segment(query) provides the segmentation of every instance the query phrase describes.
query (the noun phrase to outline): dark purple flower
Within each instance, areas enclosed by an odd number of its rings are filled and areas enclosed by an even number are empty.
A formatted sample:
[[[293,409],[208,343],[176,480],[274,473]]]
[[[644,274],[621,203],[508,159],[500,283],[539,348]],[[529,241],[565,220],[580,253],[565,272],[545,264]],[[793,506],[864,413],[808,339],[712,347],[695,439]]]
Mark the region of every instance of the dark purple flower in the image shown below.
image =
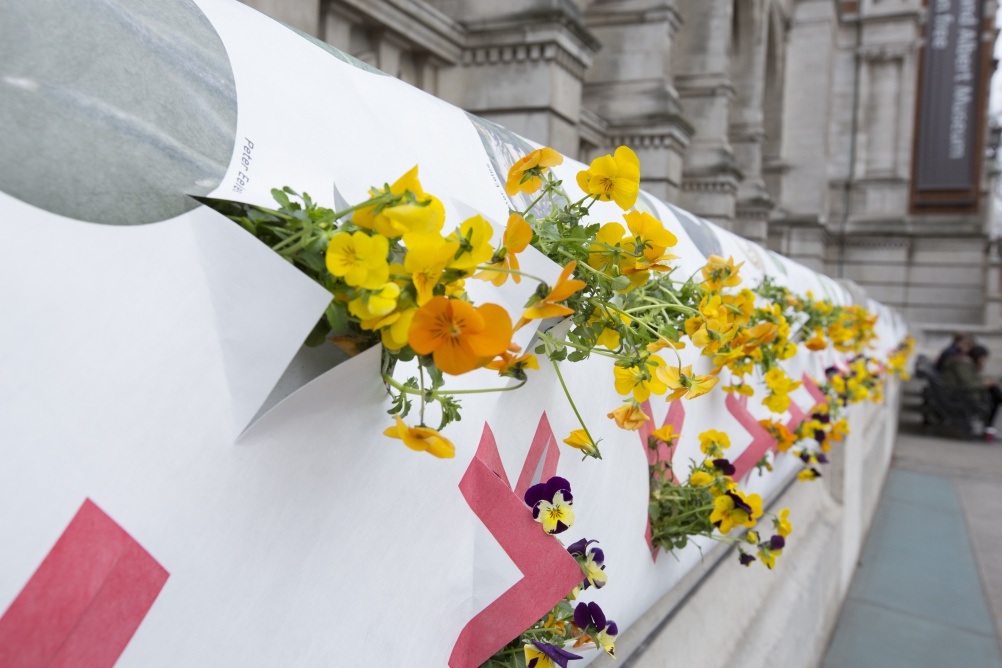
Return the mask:
[[[827,434],[824,430],[815,430],[814,436],[814,440],[820,443],[824,443],[827,436]]]
[[[739,509],[744,511],[750,516],[752,513],[752,509],[741,497],[737,495],[729,491],[725,494],[732,499],[735,509]]]
[[[567,546],[567,550],[571,555],[578,554],[584,556],[588,545],[599,541],[596,540],[588,540],[583,538]]]
[[[812,416],[824,425],[830,423],[831,417],[826,411],[825,413],[816,413]]]
[[[799,453],[799,458],[805,463],[809,464],[811,461],[811,456],[808,451],[804,450]]]
[[[564,500],[568,502],[572,502],[570,483],[562,477],[554,476],[544,483],[539,483],[528,488],[524,496],[524,501],[530,508],[535,506],[538,502],[543,500],[550,501],[558,491],[562,491]]]
[[[555,664],[563,668],[567,668],[567,664],[569,660],[574,660],[581,659],[582,657],[554,645],[540,642],[533,642],[532,645],[545,655]],[[534,668],[538,660],[534,658],[529,661],[527,668]]]
[[[770,540],[768,544],[771,551],[775,551],[782,550],[785,546],[785,538],[780,535],[773,535]]]
[[[574,622],[576,626],[586,632],[592,633],[596,634],[606,629],[607,625],[606,617],[599,605],[593,602],[587,603],[582,602],[577,605],[574,614]],[[587,631],[590,627],[591,631]]]
[[[606,629],[606,634],[614,636],[618,636],[618,625],[613,621],[609,619]]]
[[[817,453],[816,458],[817,462],[821,464],[827,464],[829,463],[829,459],[827,457],[824,453]]]
[[[714,467],[721,471],[724,475],[731,476],[736,472],[736,468],[725,458],[720,458],[712,460]]]
[[[755,557],[754,556],[744,552],[740,552],[739,559],[740,564],[747,567],[755,561]]]
[[[592,548],[590,551],[592,558],[593,562],[601,566],[604,564],[604,551],[600,548]]]

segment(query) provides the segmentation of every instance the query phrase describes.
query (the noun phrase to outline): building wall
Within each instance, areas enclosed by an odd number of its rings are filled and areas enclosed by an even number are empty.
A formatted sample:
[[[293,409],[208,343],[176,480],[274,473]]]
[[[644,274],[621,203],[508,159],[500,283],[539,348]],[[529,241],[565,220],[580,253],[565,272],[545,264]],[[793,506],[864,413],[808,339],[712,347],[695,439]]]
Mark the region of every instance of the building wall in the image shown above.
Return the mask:
[[[989,285],[989,169],[982,170],[982,207],[974,213],[913,214],[909,210],[914,127],[920,56],[928,14],[921,0],[510,0],[246,0],[251,5],[401,79],[566,154],[586,161],[626,143],[641,159],[645,189],[817,270],[855,281],[918,325],[998,327],[997,286]],[[990,49],[996,33],[989,19],[981,30],[984,47]],[[994,16],[995,0],[981,0],[986,17]]]

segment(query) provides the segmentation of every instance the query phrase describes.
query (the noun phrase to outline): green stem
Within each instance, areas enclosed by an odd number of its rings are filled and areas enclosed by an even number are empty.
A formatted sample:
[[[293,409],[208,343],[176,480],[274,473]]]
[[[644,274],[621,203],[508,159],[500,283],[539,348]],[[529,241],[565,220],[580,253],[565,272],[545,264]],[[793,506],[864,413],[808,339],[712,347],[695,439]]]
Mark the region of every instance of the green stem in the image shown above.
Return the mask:
[[[543,187],[540,193],[529,205],[524,211],[519,213],[523,218],[539,203],[546,193],[547,189]]]
[[[564,393],[579,423],[584,430],[591,444],[596,446],[596,453],[595,457],[601,459],[601,456],[597,449],[597,445],[584,422],[569,392],[561,372],[557,361],[551,359],[551,361]]]
[[[421,395],[420,418],[420,422],[421,426],[424,426],[425,397],[424,376],[424,371],[422,366],[419,366],[419,378]]]
[[[627,357],[609,351],[588,347],[580,344],[576,344],[566,340],[558,340],[542,332],[537,332],[538,338],[545,342],[549,342],[556,346],[568,346],[586,352],[604,356],[621,361],[626,361]]]
[[[549,284],[543,279],[528,273],[517,270],[513,270],[489,266],[480,265],[476,267],[473,271],[485,271],[502,273],[522,276],[538,282],[545,285]]]
[[[668,346],[674,353],[678,361],[679,367],[681,369],[681,359],[679,353],[674,347],[674,342],[663,336],[649,325],[643,321],[632,317],[627,313],[618,308],[606,303],[597,303],[592,299],[594,305],[606,308],[616,313],[627,316],[631,322],[636,322],[653,334],[660,340],[668,344]]]
[[[490,388],[482,389],[462,390],[444,391],[436,390],[432,391],[434,396],[445,396],[471,394],[499,392],[506,392],[515,390],[521,388],[527,381],[522,380],[519,384],[513,386],[501,388]]]
[[[382,203],[384,201],[389,201],[401,196],[391,193],[385,193],[365,201],[333,214],[333,219],[338,220],[348,214],[360,209],[365,208]]]

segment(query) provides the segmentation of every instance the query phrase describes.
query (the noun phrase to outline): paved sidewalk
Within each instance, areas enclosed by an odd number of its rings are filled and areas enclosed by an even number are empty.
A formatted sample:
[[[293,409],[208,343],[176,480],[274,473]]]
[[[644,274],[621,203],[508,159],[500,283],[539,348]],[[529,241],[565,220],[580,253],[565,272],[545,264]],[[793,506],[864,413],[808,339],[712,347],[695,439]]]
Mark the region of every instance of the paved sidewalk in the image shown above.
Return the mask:
[[[953,440],[903,432],[899,435],[889,476],[823,668],[921,668],[928,667],[1002,668],[1002,443]]]

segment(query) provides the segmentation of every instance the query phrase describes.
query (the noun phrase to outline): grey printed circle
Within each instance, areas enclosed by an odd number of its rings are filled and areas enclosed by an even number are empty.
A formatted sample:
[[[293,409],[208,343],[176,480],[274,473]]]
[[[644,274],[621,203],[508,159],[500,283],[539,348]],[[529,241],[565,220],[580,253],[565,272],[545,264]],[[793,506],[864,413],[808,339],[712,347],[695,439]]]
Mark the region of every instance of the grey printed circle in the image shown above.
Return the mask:
[[[208,19],[191,0],[14,0],[0,3],[0,190],[41,209],[88,222],[117,225],[140,225],[168,219],[199,206],[186,195],[205,195],[217,187],[231,161],[236,132],[237,108],[234,78],[224,46]]]

